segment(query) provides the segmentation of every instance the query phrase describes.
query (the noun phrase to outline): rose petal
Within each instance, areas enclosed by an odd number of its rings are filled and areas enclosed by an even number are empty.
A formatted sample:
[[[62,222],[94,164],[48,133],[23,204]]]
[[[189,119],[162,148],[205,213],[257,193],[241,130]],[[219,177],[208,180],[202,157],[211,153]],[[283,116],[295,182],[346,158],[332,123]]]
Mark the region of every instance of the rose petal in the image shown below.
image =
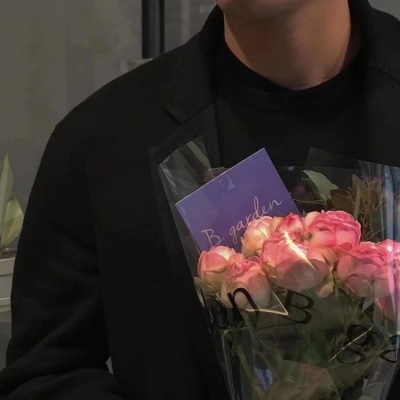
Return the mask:
[[[231,248],[224,246],[219,246],[211,248],[208,254],[217,254],[226,259],[227,261],[234,253],[235,255],[235,250]]]
[[[336,247],[336,237],[335,232],[323,226],[320,226],[319,229],[315,229],[312,233],[312,235],[309,241],[314,247],[326,247],[331,248]]]
[[[359,231],[352,226],[341,225],[339,229],[337,231],[336,235],[337,247],[341,246],[345,244],[349,244],[352,246],[350,247],[357,245],[359,242],[361,234],[360,231]]]
[[[248,298],[243,292],[237,292],[234,296],[235,302],[239,309],[247,309],[245,308],[253,309],[252,301],[258,309],[267,307],[270,301],[271,295],[271,290],[267,278],[264,274],[256,273],[251,273],[244,282],[239,281],[234,284],[231,288],[231,294],[235,293],[236,290],[240,289],[244,289],[250,297],[250,302]]]
[[[204,263],[202,265],[204,270],[216,272],[218,272],[227,267],[228,263],[228,259],[226,259],[220,255],[215,253],[208,253],[204,259],[203,258]]]
[[[289,266],[288,261],[276,267],[278,285],[296,292],[301,292],[318,286],[329,273],[329,269],[326,264],[317,262],[313,263],[302,261],[297,261]]]
[[[342,210],[334,211],[331,210],[326,212],[326,216],[329,218],[338,220],[339,221],[348,222],[352,222],[356,221],[354,217],[350,214]]]
[[[262,262],[272,265],[275,265],[278,257],[280,253],[280,248],[281,248],[283,244],[282,243],[283,238],[282,234],[279,234],[279,236],[275,236],[272,238],[265,241],[261,252],[260,255]]]
[[[204,271],[200,279],[215,292],[219,291],[225,278],[226,274],[226,269],[217,272],[213,271]]]
[[[318,212],[311,212],[307,214],[304,219],[306,227],[307,230],[313,222],[316,218],[320,216],[320,213]]]
[[[288,233],[290,237],[297,240],[301,238],[304,233],[305,229],[304,220],[298,215],[291,213],[286,217],[284,218],[276,228],[276,232],[283,233]]]
[[[238,263],[244,260],[245,260],[245,256],[243,254],[239,253],[238,253],[231,256],[228,261],[228,264]]]

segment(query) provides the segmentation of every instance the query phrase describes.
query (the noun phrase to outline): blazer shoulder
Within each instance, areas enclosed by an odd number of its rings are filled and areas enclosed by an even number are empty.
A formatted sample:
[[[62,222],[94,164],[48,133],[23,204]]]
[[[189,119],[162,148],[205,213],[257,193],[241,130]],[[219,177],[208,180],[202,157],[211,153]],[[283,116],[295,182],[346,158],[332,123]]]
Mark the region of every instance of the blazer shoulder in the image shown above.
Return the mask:
[[[375,24],[375,29],[372,33],[374,34],[375,40],[379,40],[378,46],[379,46],[378,52],[379,55],[377,59],[378,63],[376,67],[389,76],[400,86],[400,20],[396,17],[386,12],[380,10],[374,9]]]
[[[98,134],[110,125],[111,119],[122,118],[127,114],[135,115],[139,118],[151,115],[155,116],[162,112],[170,92],[170,77],[176,74],[176,69],[180,61],[185,54],[185,47],[192,46],[190,42],[185,45],[181,46],[114,79],[96,91],[85,100],[71,110],[56,126],[56,130],[67,131],[71,134],[86,132],[89,136],[91,132]]]
[[[399,34],[400,34],[400,20],[395,16],[385,11],[379,10],[375,8],[373,10],[376,18],[379,20],[381,24],[386,24],[386,30],[389,27],[396,29]]]

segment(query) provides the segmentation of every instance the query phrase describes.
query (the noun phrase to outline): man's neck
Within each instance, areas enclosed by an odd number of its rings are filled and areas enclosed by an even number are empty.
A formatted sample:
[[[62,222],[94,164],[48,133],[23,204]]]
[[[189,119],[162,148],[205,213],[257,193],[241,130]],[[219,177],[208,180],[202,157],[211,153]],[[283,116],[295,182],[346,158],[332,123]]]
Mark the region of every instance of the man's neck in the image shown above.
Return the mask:
[[[316,86],[335,76],[351,62],[358,48],[358,38],[352,35],[352,25],[349,7],[347,0],[322,0],[306,3],[297,10],[282,16],[272,17],[266,20],[247,21],[225,15],[225,39],[229,47],[239,60],[251,69],[280,85],[294,90],[298,90]]]

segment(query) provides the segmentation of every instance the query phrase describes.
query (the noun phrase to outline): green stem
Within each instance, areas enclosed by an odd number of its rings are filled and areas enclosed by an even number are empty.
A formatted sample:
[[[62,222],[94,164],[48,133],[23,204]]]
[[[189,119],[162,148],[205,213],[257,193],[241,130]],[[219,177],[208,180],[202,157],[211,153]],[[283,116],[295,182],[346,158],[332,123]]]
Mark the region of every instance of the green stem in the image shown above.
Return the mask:
[[[235,348],[240,362],[250,382],[251,382],[253,377],[252,372],[247,360],[246,356],[239,338],[239,341],[237,333],[233,333],[233,344]]]

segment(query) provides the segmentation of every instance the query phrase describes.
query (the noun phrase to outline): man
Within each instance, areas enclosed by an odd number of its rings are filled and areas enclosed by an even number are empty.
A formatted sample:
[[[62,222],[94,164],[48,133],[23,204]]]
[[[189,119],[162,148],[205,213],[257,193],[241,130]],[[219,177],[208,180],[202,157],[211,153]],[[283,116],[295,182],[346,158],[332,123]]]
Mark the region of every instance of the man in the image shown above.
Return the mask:
[[[16,263],[13,294],[13,336],[8,349],[8,366],[0,375],[0,398],[12,400],[32,399],[55,400],[140,400],[228,400],[227,393],[207,329],[159,178],[157,166],[171,152],[188,141],[203,136],[213,166],[229,167],[264,146],[277,165],[303,164],[310,147],[385,164],[400,165],[400,24],[395,18],[372,9],[366,0],[286,0],[217,0],[218,5],[201,32],[187,44],[110,83],[71,112],[56,128],[46,148],[30,199]],[[400,385],[397,381],[391,392],[391,400],[399,397]],[[112,355],[114,376],[107,371],[106,361]]]

